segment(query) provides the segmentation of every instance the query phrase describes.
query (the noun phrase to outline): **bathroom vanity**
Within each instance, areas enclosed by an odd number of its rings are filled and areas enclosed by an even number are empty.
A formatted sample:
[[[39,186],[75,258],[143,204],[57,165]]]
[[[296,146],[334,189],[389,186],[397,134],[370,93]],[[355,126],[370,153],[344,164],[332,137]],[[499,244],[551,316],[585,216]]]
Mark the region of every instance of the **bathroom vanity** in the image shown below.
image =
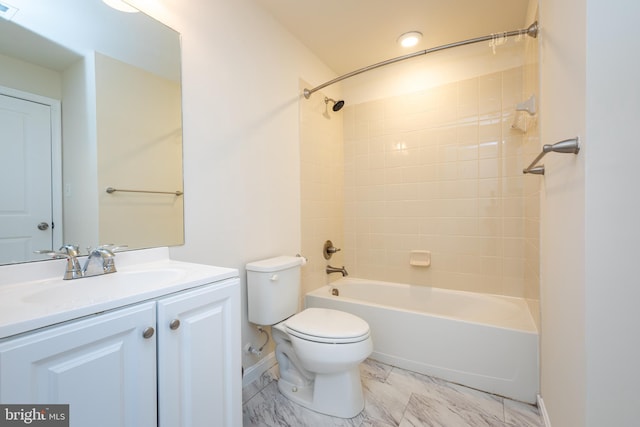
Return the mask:
[[[237,270],[169,260],[167,247],[117,254],[117,273],[94,277],[63,281],[64,260],[0,267],[0,404],[70,404],[70,426],[138,427],[153,426],[241,426],[240,288]]]

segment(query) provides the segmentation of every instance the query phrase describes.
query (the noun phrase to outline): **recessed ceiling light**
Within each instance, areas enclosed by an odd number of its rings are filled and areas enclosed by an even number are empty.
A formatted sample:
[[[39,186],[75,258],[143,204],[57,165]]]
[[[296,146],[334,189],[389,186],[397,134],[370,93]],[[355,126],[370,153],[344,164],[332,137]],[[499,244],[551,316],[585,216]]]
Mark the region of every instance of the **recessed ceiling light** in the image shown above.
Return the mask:
[[[420,41],[422,37],[422,33],[417,31],[411,31],[401,35],[397,40],[399,44],[403,47],[412,47],[416,45]]]
[[[104,3],[116,10],[128,13],[136,13],[140,11],[126,2],[122,0],[103,0]]]

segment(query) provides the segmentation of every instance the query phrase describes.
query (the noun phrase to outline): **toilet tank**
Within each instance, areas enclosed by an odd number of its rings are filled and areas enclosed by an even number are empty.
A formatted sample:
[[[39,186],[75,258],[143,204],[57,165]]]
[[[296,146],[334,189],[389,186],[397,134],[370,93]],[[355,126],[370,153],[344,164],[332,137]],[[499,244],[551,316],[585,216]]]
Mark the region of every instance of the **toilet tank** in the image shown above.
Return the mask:
[[[246,265],[247,275],[248,321],[258,325],[273,325],[291,316],[297,312],[300,293],[300,268],[304,261],[303,257],[289,256],[281,256],[253,262]]]

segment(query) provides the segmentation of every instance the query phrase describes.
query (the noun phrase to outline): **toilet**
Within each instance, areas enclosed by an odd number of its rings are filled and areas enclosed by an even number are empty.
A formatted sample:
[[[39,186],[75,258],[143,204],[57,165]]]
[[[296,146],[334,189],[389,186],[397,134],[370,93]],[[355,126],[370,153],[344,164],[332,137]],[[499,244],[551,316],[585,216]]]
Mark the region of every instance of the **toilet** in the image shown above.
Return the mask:
[[[359,414],[365,407],[359,368],[359,364],[371,354],[373,347],[368,323],[352,314],[336,310],[319,308],[308,308],[298,312],[298,302],[300,294],[300,270],[305,258],[290,256],[280,256],[247,264],[248,317],[250,322],[259,325],[271,325],[273,338],[276,345],[275,352],[280,372],[278,386],[280,393],[294,402],[319,413],[342,418],[351,418]]]

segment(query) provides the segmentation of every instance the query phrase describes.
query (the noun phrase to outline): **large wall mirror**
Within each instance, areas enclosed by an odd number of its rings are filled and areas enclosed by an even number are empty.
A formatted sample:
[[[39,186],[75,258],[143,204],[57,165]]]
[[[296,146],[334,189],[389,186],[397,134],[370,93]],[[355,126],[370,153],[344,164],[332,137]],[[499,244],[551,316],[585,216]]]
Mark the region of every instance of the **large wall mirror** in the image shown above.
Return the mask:
[[[78,244],[81,252],[101,244],[127,245],[130,249],[184,244],[180,56],[180,37],[178,33],[141,12],[117,10],[97,0],[0,0],[0,161],[0,264],[33,261],[47,258],[33,252],[44,249],[55,250],[64,244]]]

